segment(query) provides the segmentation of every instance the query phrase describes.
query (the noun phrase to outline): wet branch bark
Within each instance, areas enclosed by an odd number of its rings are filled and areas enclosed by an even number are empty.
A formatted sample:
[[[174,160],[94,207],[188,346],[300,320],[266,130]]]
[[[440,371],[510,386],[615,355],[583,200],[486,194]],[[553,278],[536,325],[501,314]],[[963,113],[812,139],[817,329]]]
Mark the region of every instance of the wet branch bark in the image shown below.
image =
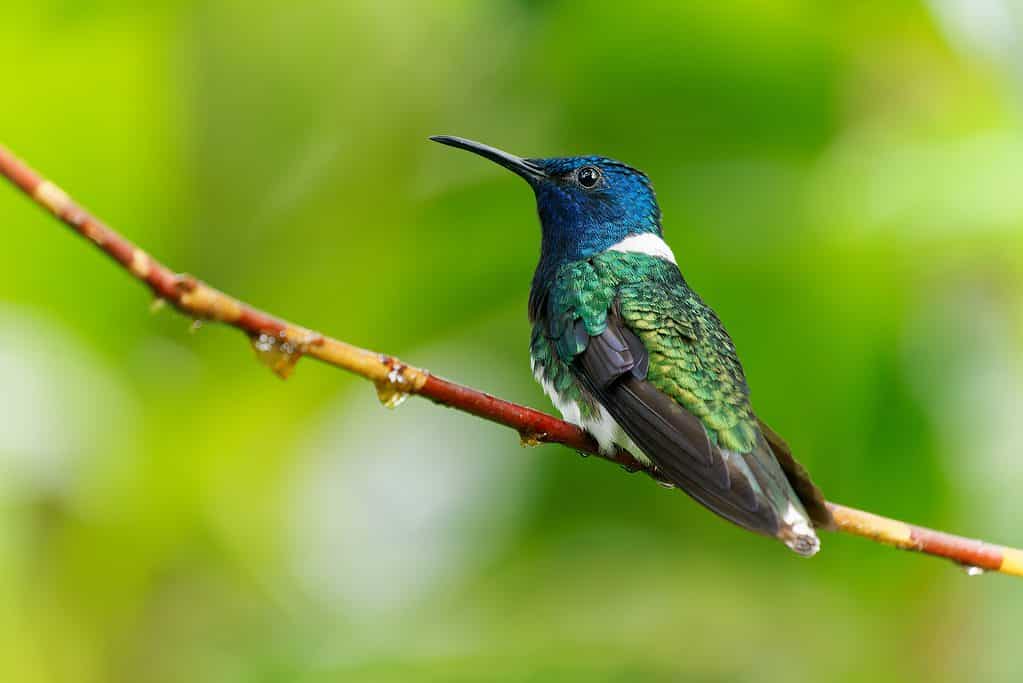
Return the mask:
[[[521,406],[433,375],[390,356],[355,347],[263,312],[188,275],[177,274],[88,213],[52,182],[45,180],[5,148],[0,145],[0,173],[32,199],[92,243],[150,289],[159,301],[166,301],[194,320],[214,321],[233,326],[248,335],[259,355],[276,373],[286,377],[300,357],[308,356],[371,380],[375,384],[382,401],[394,403],[413,393],[438,403],[514,429],[526,443],[556,443],[612,461],[631,471],[642,471],[656,480],[658,475],[623,450],[611,455],[601,454],[593,440],[579,428],[537,410]],[[924,528],[835,503],[828,502],[837,531],[863,537],[891,546],[945,558],[967,567],[1023,576],[1023,551]]]

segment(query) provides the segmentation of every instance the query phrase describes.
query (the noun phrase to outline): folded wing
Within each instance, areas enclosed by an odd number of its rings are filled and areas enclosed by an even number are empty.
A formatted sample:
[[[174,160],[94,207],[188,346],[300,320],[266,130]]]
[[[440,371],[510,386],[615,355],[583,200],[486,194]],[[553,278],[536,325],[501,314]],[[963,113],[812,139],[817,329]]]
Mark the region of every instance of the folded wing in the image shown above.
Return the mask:
[[[647,380],[648,353],[639,337],[625,325],[620,317],[612,313],[608,318],[606,329],[600,334],[589,338],[584,351],[577,356],[573,365],[573,372],[657,468],[666,479],[718,514],[743,527],[770,536],[779,535],[781,517],[765,494],[758,478],[771,479],[757,462],[750,463],[740,454],[725,452],[712,442],[700,419],[686,410]]]

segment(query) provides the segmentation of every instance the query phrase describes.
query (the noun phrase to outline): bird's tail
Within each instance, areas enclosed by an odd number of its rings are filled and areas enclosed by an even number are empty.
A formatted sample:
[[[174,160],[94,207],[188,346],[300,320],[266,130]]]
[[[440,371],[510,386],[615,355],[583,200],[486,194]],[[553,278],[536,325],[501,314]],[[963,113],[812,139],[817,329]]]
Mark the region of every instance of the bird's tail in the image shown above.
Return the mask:
[[[754,482],[763,502],[772,510],[775,523],[771,525],[773,534],[795,553],[808,557],[819,552],[820,545],[811,517],[785,472],[765,435],[760,437],[753,451],[745,454],[723,451],[729,469],[743,469],[748,478]]]
[[[761,420],[759,426],[770,450],[785,476],[790,489],[797,499],[797,504],[789,503],[789,507],[782,516],[782,526],[778,536],[786,545],[799,554],[808,556],[816,553],[819,548],[819,543],[814,528],[834,529],[834,522],[822,492],[818,489],[803,466],[795,460],[787,443]]]
[[[829,530],[835,530],[834,521],[828,508],[826,499],[821,491],[812,481],[808,472],[793,456],[790,448],[786,442],[763,421],[759,420],[760,429],[777,461],[808,515],[814,527]]]

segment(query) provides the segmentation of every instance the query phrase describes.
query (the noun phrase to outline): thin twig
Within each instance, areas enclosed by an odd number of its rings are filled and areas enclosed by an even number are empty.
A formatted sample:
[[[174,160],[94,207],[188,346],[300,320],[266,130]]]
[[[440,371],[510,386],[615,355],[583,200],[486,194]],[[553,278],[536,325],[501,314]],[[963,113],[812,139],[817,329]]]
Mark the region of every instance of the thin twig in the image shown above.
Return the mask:
[[[91,242],[150,288],[156,297],[169,302],[192,319],[216,321],[230,325],[248,334],[261,358],[284,377],[302,356],[308,356],[354,373],[375,383],[383,401],[394,401],[411,393],[516,430],[525,443],[556,443],[615,462],[627,470],[644,472],[657,480],[657,474],[622,449],[611,455],[601,453],[592,439],[578,427],[541,412],[503,400],[434,375],[392,357],[356,347],[267,314],[188,275],[177,274],[85,211],[56,185],[44,179],[0,145],[0,172],[30,197]],[[837,531],[861,536],[887,545],[949,559],[966,567],[1023,576],[1023,551],[937,531],[829,502]]]

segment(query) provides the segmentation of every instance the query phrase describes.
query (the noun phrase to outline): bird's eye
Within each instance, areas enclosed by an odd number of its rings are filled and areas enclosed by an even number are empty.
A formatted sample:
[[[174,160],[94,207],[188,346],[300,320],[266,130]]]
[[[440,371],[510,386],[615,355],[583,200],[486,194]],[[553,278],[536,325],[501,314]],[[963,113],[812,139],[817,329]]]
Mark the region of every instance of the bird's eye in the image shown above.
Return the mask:
[[[600,169],[594,166],[584,166],[578,170],[576,175],[577,181],[583,188],[592,188],[597,184],[601,177],[601,173]]]

